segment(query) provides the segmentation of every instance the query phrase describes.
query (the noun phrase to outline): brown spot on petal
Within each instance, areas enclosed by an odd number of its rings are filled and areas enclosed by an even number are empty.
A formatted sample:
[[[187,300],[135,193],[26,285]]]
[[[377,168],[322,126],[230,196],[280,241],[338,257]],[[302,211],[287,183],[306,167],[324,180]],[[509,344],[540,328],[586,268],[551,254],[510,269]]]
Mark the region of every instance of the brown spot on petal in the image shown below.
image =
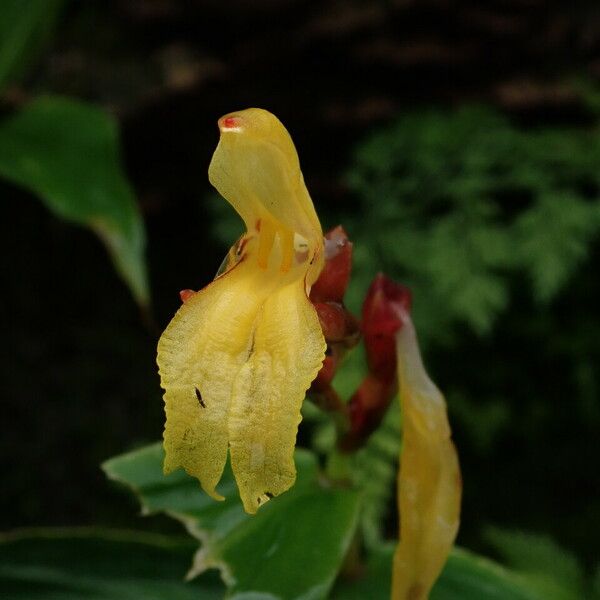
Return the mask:
[[[201,393],[197,387],[194,388],[196,397],[199,403],[202,408],[206,408],[206,405],[202,398],[202,397]]]

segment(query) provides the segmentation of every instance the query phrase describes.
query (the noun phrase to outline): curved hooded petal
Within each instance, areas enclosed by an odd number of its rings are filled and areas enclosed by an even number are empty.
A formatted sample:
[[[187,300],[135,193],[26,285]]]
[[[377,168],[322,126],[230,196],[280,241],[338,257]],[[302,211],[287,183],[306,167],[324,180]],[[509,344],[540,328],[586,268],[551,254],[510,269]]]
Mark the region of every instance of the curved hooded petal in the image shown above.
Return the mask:
[[[462,485],[459,465],[447,417],[445,400],[424,369],[413,324],[408,312],[400,308],[402,325],[396,336],[403,432],[398,491],[400,522],[400,541],[394,556],[392,595],[393,600],[425,600],[445,563],[458,531]]]
[[[216,499],[221,499],[215,488],[223,471],[229,446],[232,466],[246,512],[254,513],[262,503],[290,488],[295,479],[293,453],[303,396],[322,365],[326,346],[315,310],[306,295],[323,266],[322,230],[303,181],[295,148],[284,126],[266,110],[250,109],[227,115],[218,121],[222,136],[209,167],[209,180],[242,217],[248,230],[229,253],[221,275],[201,291],[188,297],[164,332],[158,345],[158,361],[165,400],[167,418],[164,435],[166,473],[180,466],[199,479],[203,488]]]

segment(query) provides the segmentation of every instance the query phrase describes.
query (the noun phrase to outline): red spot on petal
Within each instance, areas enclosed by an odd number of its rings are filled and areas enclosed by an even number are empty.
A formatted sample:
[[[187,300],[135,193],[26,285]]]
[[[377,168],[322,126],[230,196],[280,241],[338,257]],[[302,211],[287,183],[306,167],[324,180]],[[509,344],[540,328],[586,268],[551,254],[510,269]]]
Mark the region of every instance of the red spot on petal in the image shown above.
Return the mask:
[[[255,225],[255,229],[259,232],[260,232],[261,228],[261,218],[257,219]]]
[[[224,116],[219,120],[218,124],[221,131],[233,130],[237,129],[241,126],[242,122],[241,117],[231,116]]]

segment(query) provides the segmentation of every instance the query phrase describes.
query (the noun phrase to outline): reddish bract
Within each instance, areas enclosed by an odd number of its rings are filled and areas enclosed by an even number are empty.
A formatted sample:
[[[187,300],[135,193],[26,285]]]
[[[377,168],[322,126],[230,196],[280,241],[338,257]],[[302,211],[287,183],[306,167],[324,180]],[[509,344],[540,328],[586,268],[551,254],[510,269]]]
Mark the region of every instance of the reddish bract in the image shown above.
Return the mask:
[[[184,289],[186,290],[181,290],[179,293],[182,303],[184,303],[191,297],[196,293],[196,291],[189,289]]]
[[[347,288],[350,276],[352,263],[352,244],[342,226],[338,226],[325,234],[325,265],[319,277],[312,287],[310,295],[311,301],[316,302],[332,301],[341,303]]]
[[[352,451],[365,443],[371,433],[379,426],[392,399],[397,392],[395,334],[403,326],[402,315],[410,311],[411,301],[410,290],[406,287],[396,283],[382,274],[378,274],[370,286],[363,304],[361,329],[366,350],[369,373],[348,402],[348,411],[350,419],[350,429],[341,439],[339,443],[341,450]]]
[[[338,366],[347,349],[357,344],[359,340],[360,330],[358,320],[343,306],[343,297],[347,287],[351,270],[352,246],[343,227],[339,226],[325,234],[325,264],[320,276],[311,289],[310,299],[316,310],[325,339],[328,345],[328,352],[320,371],[310,388],[311,397],[325,410],[345,412],[345,407],[331,384]]]
[[[315,308],[327,343],[340,343],[347,344],[349,337],[356,337],[359,327],[357,319],[342,305],[336,302],[312,302]]]
[[[396,372],[395,343],[395,333],[402,327],[401,312],[410,312],[411,304],[411,293],[407,287],[396,283],[380,272],[375,278],[370,286],[363,304],[361,329],[364,340],[370,372],[387,381],[393,380]]]

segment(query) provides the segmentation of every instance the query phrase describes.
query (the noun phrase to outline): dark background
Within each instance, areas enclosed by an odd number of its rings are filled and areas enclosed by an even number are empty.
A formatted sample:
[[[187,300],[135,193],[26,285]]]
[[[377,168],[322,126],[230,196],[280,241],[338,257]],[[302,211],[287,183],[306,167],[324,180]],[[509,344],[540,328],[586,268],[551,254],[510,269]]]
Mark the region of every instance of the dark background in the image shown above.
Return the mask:
[[[344,183],[356,147],[374,130],[383,130],[400,115],[431,108],[447,109],[482,102],[508,116],[515,127],[593,128],[598,117],[584,91],[600,84],[600,12],[596,2],[547,2],[540,0],[391,0],[382,2],[277,0],[238,1],[116,0],[70,3],[42,59],[24,85],[12,88],[1,100],[6,115],[40,92],[60,93],[101,104],[116,115],[121,123],[125,168],[137,194],[146,225],[155,326],[146,322],[113,270],[103,247],[90,233],[57,220],[32,195],[0,182],[4,213],[0,225],[2,343],[0,353],[0,396],[3,426],[0,453],[4,466],[0,528],[98,523],[146,527],[150,524],[134,519],[134,502],[107,483],[98,466],[103,459],[162,436],[163,410],[155,363],[156,338],[178,306],[178,289],[202,287],[212,277],[228,246],[213,232],[214,212],[207,209],[207,167],[218,138],[215,120],[225,112],[260,105],[278,115],[291,132],[298,149],[309,189],[327,229],[352,212],[360,224],[359,202]],[[485,335],[458,325],[451,343],[428,346],[428,368],[443,390],[459,385],[475,400],[496,390],[510,408],[510,417],[490,444],[485,444],[486,411],[456,417],[454,427],[466,481],[461,544],[479,547],[481,527],[489,523],[549,534],[592,565],[596,559],[600,511],[598,461],[599,416],[597,367],[600,351],[598,314],[600,248],[596,237],[586,259],[554,301],[540,308],[533,303],[518,280],[512,283],[510,305]],[[584,369],[585,399],[573,384],[573,368]],[[561,334],[562,345],[551,344]]]

